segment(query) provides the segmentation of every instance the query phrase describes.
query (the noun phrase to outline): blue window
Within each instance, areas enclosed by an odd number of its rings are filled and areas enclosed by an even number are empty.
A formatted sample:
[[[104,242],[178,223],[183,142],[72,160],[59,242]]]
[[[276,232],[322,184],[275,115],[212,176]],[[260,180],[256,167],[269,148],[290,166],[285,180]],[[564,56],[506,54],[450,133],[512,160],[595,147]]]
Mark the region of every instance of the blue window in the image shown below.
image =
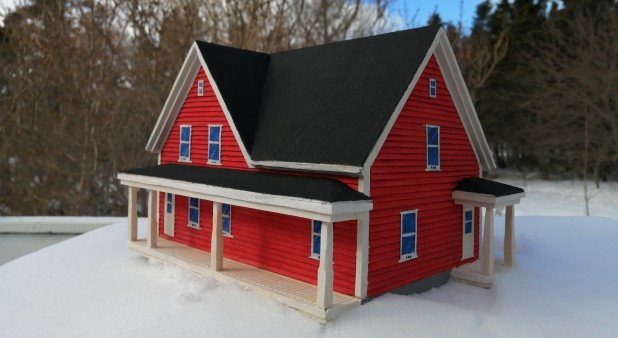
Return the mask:
[[[221,129],[222,129],[221,125],[209,125],[208,152],[208,164],[221,164]]]
[[[227,204],[222,204],[222,231],[224,236],[232,237],[231,236],[231,205]]]
[[[190,161],[190,153],[191,131],[191,125],[180,125],[180,142],[179,161],[188,162]]]
[[[464,234],[468,234],[472,233],[473,227],[473,210],[471,209],[467,209],[469,210],[464,210]]]
[[[170,193],[166,193],[166,212],[169,214],[171,214],[173,210],[173,194]]]
[[[204,80],[200,80],[198,81],[197,94],[199,96],[203,96],[204,94]]]
[[[429,79],[429,96],[433,98],[436,98],[437,96],[437,83],[435,79]]]
[[[195,198],[189,197],[189,201],[188,216],[189,219],[188,226],[193,228],[200,229],[199,223],[200,213],[199,205],[200,203],[199,199]]]
[[[418,210],[413,210],[411,211],[406,211],[401,213],[401,229],[400,252],[400,263],[417,257],[417,250],[416,246],[417,242],[417,214]]]
[[[439,126],[426,125],[426,134],[427,156],[427,166],[426,170],[431,171],[436,171],[440,170],[440,130]]]
[[[311,250],[311,257],[314,258],[319,259],[320,255],[321,232],[322,222],[323,221],[313,220],[312,223],[312,227]]]

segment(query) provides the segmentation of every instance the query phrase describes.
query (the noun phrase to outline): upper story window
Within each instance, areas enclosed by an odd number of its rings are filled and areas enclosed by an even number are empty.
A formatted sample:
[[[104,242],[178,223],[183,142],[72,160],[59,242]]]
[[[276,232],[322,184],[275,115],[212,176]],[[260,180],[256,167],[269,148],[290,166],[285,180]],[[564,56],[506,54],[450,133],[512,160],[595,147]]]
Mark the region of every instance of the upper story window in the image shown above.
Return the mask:
[[[224,236],[232,237],[231,228],[231,205],[229,204],[222,204],[222,231]]]
[[[197,95],[199,96],[203,96],[204,94],[204,80],[199,80],[197,86]]]
[[[427,158],[427,163],[426,171],[436,171],[440,170],[440,127],[432,125],[426,125],[426,136]]]
[[[188,226],[196,229],[200,229],[199,221],[200,215],[199,200],[200,199],[196,198],[189,197],[188,217],[189,223],[188,221]]]
[[[179,161],[186,162],[190,162],[190,154],[191,132],[191,125],[180,125],[180,142],[179,157]]]
[[[222,125],[209,125],[208,148],[208,164],[217,164],[217,165],[221,164],[221,137]]]
[[[312,226],[311,249],[311,253],[310,257],[315,259],[319,259],[320,255],[321,233],[322,221],[314,220],[312,220]]]
[[[401,212],[401,226],[400,249],[400,258],[399,262],[403,262],[417,257],[417,219],[418,209],[414,210]]]
[[[436,98],[437,96],[437,84],[436,79],[429,79],[429,96],[433,98]]]

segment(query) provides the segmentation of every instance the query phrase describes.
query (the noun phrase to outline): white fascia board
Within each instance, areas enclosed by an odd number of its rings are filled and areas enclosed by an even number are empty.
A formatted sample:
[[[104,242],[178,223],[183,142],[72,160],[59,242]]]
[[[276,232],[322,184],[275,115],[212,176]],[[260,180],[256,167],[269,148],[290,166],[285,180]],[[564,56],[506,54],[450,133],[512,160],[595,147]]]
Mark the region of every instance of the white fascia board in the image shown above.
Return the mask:
[[[167,137],[190,89],[197,74],[200,65],[198,57],[199,52],[194,42],[188,53],[178,74],[157,121],[146,146],[146,150],[155,153],[160,153]]]
[[[347,176],[358,176],[362,175],[362,167],[356,166],[326,164],[308,163],[296,162],[274,161],[255,161],[251,160],[251,165],[255,167],[267,169],[290,169],[296,171],[317,172],[326,173],[341,174]]]
[[[432,55],[434,50],[439,42],[440,33],[445,29],[441,28],[432,43],[411,82],[401,98],[394,111],[368,157],[363,167],[363,172],[369,173],[370,169],[377,157],[401,112],[416,85],[422,74]]]
[[[233,120],[225,102],[221,94],[217,84],[212,75],[196,43],[194,43],[194,48],[196,51],[201,64],[205,72],[211,86],[223,111],[229,126],[235,138],[247,165],[249,168],[253,168],[250,157],[242,140]]]
[[[374,204],[369,200],[332,203],[308,199],[259,193],[175,180],[138,175],[119,173],[117,177],[123,185],[132,186],[145,189],[168,192],[184,196],[196,198],[250,208],[329,222],[357,219],[364,213],[372,209]]]
[[[492,152],[488,144],[473,103],[462,75],[446,33],[442,28],[436,35],[440,42],[433,51],[454,104],[462,122],[467,135],[472,144],[479,165],[487,170],[492,170],[497,168],[492,156]]]

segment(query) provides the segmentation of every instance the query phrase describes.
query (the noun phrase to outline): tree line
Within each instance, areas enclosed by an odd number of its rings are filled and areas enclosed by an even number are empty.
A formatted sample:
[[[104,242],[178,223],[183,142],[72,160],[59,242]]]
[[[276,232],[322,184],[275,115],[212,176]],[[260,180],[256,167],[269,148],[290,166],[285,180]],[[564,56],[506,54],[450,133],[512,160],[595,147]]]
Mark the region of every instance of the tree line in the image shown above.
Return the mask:
[[[117,171],[156,163],[156,157],[146,152],[144,147],[190,45],[196,39],[264,52],[274,52],[370,35],[406,28],[389,1],[333,0],[206,0],[131,0],[79,1],[37,0],[20,4],[6,13],[0,32],[0,215],[123,215],[126,211],[126,194],[115,178]],[[478,6],[473,26],[467,30],[460,23],[442,22],[438,12],[429,18],[429,24],[443,24],[447,31],[489,141],[499,166],[526,172],[615,180],[618,145],[616,94],[618,82],[616,75],[618,39],[615,1],[568,1],[518,0],[510,2],[505,0],[497,4],[487,1]]]

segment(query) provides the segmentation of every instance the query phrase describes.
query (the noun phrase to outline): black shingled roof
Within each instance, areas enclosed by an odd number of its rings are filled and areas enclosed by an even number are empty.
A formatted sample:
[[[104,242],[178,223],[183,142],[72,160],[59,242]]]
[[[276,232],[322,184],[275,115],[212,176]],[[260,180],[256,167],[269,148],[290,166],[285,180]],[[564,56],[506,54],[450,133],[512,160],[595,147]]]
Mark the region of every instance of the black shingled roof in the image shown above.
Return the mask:
[[[200,41],[196,42],[218,87],[243,142],[248,151],[251,151],[257,123],[259,109],[262,98],[262,91],[264,86],[270,55],[262,53],[213,44]]]
[[[275,161],[360,166],[364,163],[426,55],[441,26],[431,26],[277,53],[270,55],[199,42],[198,45],[228,107],[245,145],[254,161]]]
[[[517,194],[524,193],[524,190],[518,187],[513,186],[489,180],[481,178],[473,177],[463,179],[455,188],[454,191],[461,191],[482,194],[487,195],[491,195],[495,197],[499,197]]]
[[[147,176],[202,184],[219,187],[272,195],[294,197],[327,202],[344,202],[370,200],[367,196],[334,179],[252,171],[174,164],[159,165],[121,171],[121,173]]]

